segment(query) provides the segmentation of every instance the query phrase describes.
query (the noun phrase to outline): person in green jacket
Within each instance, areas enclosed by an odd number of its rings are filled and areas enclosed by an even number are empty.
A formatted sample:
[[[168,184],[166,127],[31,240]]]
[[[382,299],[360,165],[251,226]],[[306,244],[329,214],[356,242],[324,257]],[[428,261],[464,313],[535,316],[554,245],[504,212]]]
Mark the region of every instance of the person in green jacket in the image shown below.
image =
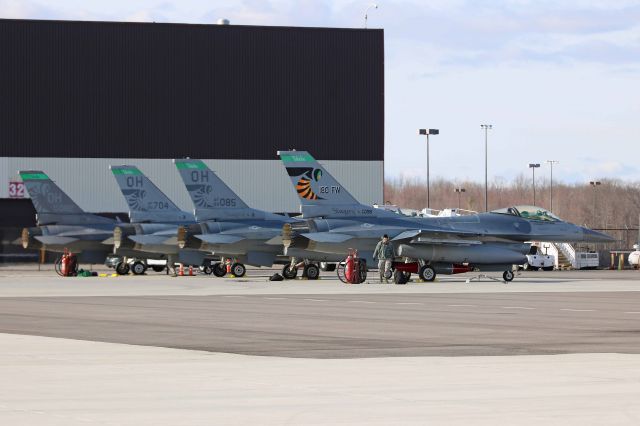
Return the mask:
[[[386,283],[390,283],[386,277],[390,271],[392,262],[394,256],[394,252],[393,247],[391,243],[387,234],[384,234],[382,238],[377,244],[375,249],[373,253],[373,258],[378,260],[379,273],[380,277],[381,284],[384,278]]]

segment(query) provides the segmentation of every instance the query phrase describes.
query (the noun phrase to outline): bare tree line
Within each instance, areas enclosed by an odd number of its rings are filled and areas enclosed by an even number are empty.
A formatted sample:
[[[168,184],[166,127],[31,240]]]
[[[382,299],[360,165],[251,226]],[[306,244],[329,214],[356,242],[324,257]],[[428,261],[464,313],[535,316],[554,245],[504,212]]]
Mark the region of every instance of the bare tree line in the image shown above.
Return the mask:
[[[640,182],[625,182],[613,179],[602,179],[601,185],[593,186],[588,183],[582,184],[569,184],[553,181],[553,209],[551,209],[551,191],[549,179],[541,178],[536,180],[535,205],[551,210],[558,216],[565,220],[595,229],[603,229],[621,241],[613,245],[622,248],[627,248],[638,240],[638,228],[640,209]],[[438,179],[431,182],[430,191],[431,208],[438,209],[457,207],[480,212],[484,210],[484,184],[470,181],[454,181]],[[510,182],[500,179],[490,182],[488,190],[488,204],[489,210],[516,205],[530,205],[534,204],[531,178],[521,175]],[[426,182],[420,179],[392,179],[385,182],[384,193],[386,202],[407,208],[421,209],[427,206],[427,193]],[[454,188],[465,188],[465,193],[456,193]]]

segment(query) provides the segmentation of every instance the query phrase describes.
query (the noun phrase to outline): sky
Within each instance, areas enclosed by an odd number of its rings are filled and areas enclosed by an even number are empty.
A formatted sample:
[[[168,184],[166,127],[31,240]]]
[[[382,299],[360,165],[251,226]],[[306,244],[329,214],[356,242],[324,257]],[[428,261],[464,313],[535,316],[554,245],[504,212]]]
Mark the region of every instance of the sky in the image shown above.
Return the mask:
[[[560,161],[554,167],[554,179],[577,183],[606,178],[640,182],[640,0],[379,0],[377,9],[369,9],[369,27],[385,29],[385,176],[393,178],[424,178],[426,174],[426,140],[418,134],[418,128],[439,128],[440,135],[431,137],[430,166],[432,179],[484,181],[484,134],[480,124],[493,124],[488,136],[489,180],[509,180],[529,172],[528,163],[542,163],[537,174],[548,175],[547,159]],[[345,27],[363,27],[368,1],[338,0],[242,0],[238,1],[154,0],[59,0],[55,1],[0,0],[0,18],[12,18],[211,23],[226,17],[232,24]]]

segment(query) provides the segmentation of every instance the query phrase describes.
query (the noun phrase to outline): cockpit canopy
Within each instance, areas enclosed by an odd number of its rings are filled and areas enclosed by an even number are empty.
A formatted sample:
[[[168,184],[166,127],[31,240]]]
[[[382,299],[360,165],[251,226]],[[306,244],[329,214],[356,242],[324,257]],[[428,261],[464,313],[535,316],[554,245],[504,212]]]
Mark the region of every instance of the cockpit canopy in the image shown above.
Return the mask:
[[[531,220],[545,221],[550,222],[560,221],[562,220],[549,211],[540,207],[527,205],[519,205],[521,206],[516,206],[504,208],[492,211],[492,213],[505,214],[512,215],[520,217]]]

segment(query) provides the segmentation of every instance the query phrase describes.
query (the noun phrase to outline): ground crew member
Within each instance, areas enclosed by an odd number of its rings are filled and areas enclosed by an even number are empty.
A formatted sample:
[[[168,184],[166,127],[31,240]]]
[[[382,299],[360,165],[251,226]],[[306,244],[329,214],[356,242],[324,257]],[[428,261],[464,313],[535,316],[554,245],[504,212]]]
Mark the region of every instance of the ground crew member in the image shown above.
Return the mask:
[[[378,243],[373,253],[373,258],[378,260],[378,264],[380,277],[380,281],[382,284],[383,278],[388,284],[389,282],[386,276],[391,270],[391,265],[394,255],[393,247],[389,240],[389,238],[386,233]]]

